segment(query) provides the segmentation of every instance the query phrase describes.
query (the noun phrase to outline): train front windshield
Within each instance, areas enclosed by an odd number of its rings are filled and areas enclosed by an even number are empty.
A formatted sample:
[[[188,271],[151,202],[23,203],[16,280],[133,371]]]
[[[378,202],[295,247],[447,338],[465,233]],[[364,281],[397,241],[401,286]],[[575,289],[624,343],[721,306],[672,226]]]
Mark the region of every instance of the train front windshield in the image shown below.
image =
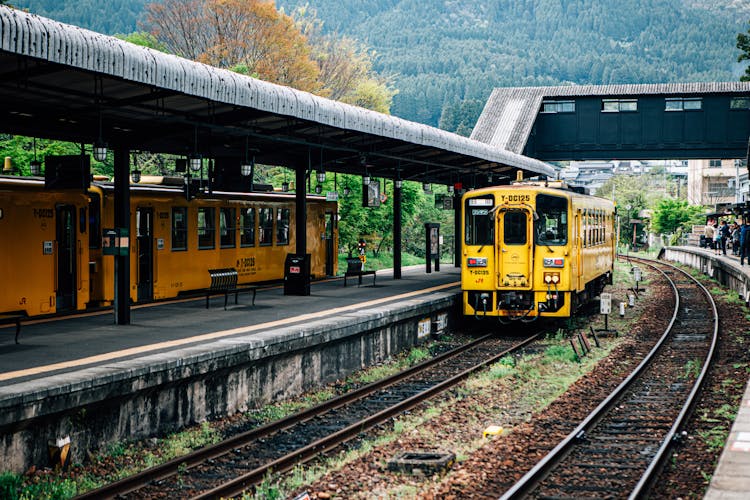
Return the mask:
[[[494,203],[494,198],[491,196],[485,197],[470,198],[466,201],[465,214],[465,243],[468,245],[492,245],[494,237],[493,220],[491,213]]]
[[[566,245],[568,241],[568,200],[562,197],[540,194],[536,200],[536,210],[538,218],[535,222],[535,236],[537,244],[552,246],[559,246]]]

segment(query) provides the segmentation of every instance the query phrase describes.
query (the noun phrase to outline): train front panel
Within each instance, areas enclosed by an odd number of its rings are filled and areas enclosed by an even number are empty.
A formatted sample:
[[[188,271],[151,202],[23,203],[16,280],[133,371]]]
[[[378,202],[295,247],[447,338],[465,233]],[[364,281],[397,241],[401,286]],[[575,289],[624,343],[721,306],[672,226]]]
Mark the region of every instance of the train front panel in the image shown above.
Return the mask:
[[[551,191],[519,186],[504,186],[473,191],[464,197],[462,219],[464,239],[462,271],[464,314],[477,317],[494,316],[504,319],[520,319],[531,320],[539,316],[564,317],[570,315],[570,276],[572,267],[571,250],[569,196]]]

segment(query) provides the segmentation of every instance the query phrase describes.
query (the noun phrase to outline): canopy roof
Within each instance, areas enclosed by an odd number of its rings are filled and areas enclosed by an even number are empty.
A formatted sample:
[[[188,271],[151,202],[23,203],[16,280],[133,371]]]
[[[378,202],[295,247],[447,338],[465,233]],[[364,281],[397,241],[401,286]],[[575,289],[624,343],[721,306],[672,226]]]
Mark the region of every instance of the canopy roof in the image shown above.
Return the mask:
[[[516,169],[524,171],[524,176],[555,175],[555,169],[546,163],[438,129],[342,103],[136,45],[111,37],[0,5],[0,100],[1,132],[91,144],[100,137],[112,147],[184,155],[196,153],[215,158],[233,158],[240,162],[250,154],[262,163],[336,171],[363,174],[366,167],[370,176],[408,179],[447,184],[455,182],[474,183],[492,172],[514,178]]]

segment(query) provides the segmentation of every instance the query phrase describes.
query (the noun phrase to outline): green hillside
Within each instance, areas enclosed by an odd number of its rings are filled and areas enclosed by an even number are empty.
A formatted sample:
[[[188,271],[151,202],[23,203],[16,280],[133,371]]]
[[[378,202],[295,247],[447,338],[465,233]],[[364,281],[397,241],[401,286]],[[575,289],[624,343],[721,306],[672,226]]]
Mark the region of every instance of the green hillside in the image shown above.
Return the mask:
[[[440,0],[279,0],[278,4],[288,10],[299,4],[309,3],[330,30],[352,35],[374,48],[379,55],[378,70],[396,74],[399,92],[394,101],[393,113],[406,118],[464,132],[475,122],[479,102],[483,104],[493,87],[534,85],[635,83],[690,81],[736,80],[741,72],[737,64],[736,33],[746,30],[746,3],[729,0],[566,0]]]
[[[7,3],[19,8],[27,10],[32,13],[107,34],[127,34],[136,30],[136,23],[142,14],[144,6],[151,0],[8,0]]]
[[[309,5],[325,23],[324,28],[357,38],[377,52],[377,70],[394,76],[399,93],[394,100],[392,114],[468,135],[493,87],[500,86],[674,82],[737,80],[742,71],[735,46],[737,33],[746,31],[750,12],[750,2],[742,0],[539,0],[277,0],[277,5],[289,12],[299,5]],[[45,16],[111,34],[132,32],[147,0],[10,0],[14,4]]]

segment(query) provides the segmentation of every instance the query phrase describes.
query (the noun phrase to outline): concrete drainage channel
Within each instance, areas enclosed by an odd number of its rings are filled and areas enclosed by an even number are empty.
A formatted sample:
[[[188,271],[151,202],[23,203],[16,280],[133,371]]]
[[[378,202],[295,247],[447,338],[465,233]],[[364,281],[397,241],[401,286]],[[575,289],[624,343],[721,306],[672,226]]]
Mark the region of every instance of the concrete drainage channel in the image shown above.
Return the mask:
[[[387,464],[389,470],[396,472],[401,472],[413,475],[430,476],[439,473],[447,472],[454,465],[456,458],[455,453],[444,453],[411,451],[404,451],[391,458]]]

